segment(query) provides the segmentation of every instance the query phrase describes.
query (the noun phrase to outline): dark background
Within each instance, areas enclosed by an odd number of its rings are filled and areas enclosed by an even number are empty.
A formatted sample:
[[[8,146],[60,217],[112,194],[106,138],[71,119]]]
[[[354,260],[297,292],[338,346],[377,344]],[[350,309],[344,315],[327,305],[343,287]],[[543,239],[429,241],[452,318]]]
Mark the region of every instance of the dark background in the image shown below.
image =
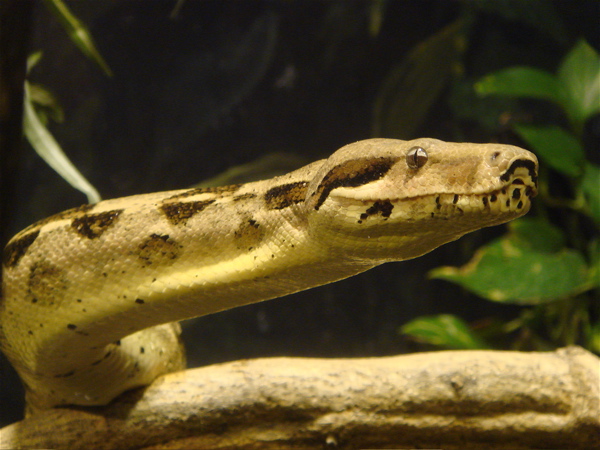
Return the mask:
[[[425,136],[454,141],[495,141],[520,144],[499,120],[487,129],[449,105],[458,80],[473,79],[503,67],[527,63],[554,72],[562,57],[580,36],[598,49],[598,1],[496,1],[486,2],[435,0],[389,1],[184,1],[175,14],[176,1],[67,1],[73,12],[89,27],[100,51],[115,75],[107,77],[74,46],[55,17],[38,1],[31,2],[17,26],[27,54],[42,49],[43,58],[27,77],[52,92],[64,109],[65,121],[49,127],[72,161],[106,198],[186,187],[271,152],[289,152],[308,162],[326,156],[351,141],[373,137],[375,103],[390,74],[414,47],[468,11],[472,20],[456,77],[445,86],[416,128],[407,134],[387,126],[385,136],[406,139]],[[197,319],[184,327],[190,366],[265,356],[357,357],[391,355],[424,349],[397,333],[399,326],[420,315],[454,313],[471,322],[494,316],[512,318],[518,308],[480,300],[448,282],[427,279],[427,271],[440,265],[463,265],[481,244],[504,232],[500,226],[473,234],[414,261],[385,265],[352,279],[283,298]],[[85,197],[59,178],[24,141],[21,146],[2,148],[4,165],[2,231],[5,239],[31,223],[59,211],[85,203]],[[2,358],[0,368],[0,426],[21,418],[23,393],[11,367]],[[4,23],[19,9],[2,9]]]

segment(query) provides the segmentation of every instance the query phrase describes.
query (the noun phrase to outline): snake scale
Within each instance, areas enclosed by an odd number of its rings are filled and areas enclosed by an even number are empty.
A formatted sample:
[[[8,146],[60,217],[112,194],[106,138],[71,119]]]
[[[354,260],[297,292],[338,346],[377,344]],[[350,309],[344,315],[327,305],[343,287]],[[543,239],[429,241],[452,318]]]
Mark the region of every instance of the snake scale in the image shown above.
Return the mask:
[[[25,384],[29,412],[64,404],[103,405],[128,389],[149,384],[159,375],[184,368],[185,359],[179,338],[178,320],[200,316],[318,286],[358,274],[383,263],[418,257],[469,232],[509,221],[528,212],[537,184],[537,159],[532,153],[510,145],[451,143],[426,138],[410,141],[371,139],[347,145],[326,158],[280,177],[239,185],[144,194],[109,200],[65,211],[36,223],[16,235],[5,248],[3,263],[3,294],[0,306],[0,344]]]

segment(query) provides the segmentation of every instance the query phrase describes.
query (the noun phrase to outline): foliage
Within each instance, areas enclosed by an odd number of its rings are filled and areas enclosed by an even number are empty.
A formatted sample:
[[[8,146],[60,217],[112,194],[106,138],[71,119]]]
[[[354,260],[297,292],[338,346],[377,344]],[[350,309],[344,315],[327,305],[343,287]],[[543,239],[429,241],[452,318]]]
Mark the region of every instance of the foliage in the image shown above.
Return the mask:
[[[26,81],[25,86],[23,129],[25,136],[38,155],[66,181],[72,186],[86,195],[89,203],[99,202],[101,198],[97,190],[90,184],[69,159],[46,126],[50,117],[60,123],[63,119],[62,110],[57,101],[45,88]],[[48,8],[62,24],[71,39],[85,55],[97,64],[107,76],[111,76],[112,72],[96,48],[90,33],[84,25],[75,17],[61,0],[44,0]],[[28,64],[28,72],[41,60],[41,52],[36,52],[29,57]]]
[[[518,333],[512,347],[542,349],[565,345],[579,344],[600,353],[600,323],[592,323],[600,305],[600,256],[598,234],[600,227],[600,167],[585,158],[583,131],[587,120],[600,111],[600,57],[586,42],[580,40],[566,56],[555,74],[531,67],[513,67],[487,75],[474,86],[480,95],[542,99],[555,103],[563,112],[567,127],[555,123],[543,124],[516,123],[512,130],[541,158],[540,195],[536,202],[537,218],[523,218],[510,224],[508,234],[479,249],[469,263],[462,267],[440,267],[429,273],[432,277],[451,281],[488,300],[507,304],[526,305],[518,318],[500,327],[498,333]],[[404,326],[402,331],[422,341],[454,348],[463,348],[465,329],[454,326],[455,333],[437,326],[441,317],[450,322],[447,315],[428,319],[420,318]],[[471,343],[480,339],[479,334],[471,330]]]

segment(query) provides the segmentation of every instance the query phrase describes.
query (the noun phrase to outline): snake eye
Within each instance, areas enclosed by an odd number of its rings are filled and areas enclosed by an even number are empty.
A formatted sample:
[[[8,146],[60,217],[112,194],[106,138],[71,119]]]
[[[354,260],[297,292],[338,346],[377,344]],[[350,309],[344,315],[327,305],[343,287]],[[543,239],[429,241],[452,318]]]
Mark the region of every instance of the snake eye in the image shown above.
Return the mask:
[[[421,147],[416,146],[411,148],[407,153],[406,157],[407,165],[412,169],[418,169],[426,164],[428,160],[428,156],[426,151]]]

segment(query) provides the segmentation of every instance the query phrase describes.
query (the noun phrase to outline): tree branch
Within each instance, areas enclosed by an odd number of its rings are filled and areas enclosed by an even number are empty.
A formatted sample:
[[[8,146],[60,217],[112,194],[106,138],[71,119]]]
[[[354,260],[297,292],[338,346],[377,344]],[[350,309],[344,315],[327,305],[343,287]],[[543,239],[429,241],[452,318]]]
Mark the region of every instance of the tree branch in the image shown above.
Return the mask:
[[[547,353],[480,351],[446,351],[380,358],[333,359],[275,358],[240,361],[189,370],[161,377],[149,387],[128,393],[107,407],[55,409],[38,414],[1,430],[0,448],[109,449],[320,449],[400,448],[489,449],[559,448],[580,449],[600,448],[600,358],[580,348],[572,347]]]

